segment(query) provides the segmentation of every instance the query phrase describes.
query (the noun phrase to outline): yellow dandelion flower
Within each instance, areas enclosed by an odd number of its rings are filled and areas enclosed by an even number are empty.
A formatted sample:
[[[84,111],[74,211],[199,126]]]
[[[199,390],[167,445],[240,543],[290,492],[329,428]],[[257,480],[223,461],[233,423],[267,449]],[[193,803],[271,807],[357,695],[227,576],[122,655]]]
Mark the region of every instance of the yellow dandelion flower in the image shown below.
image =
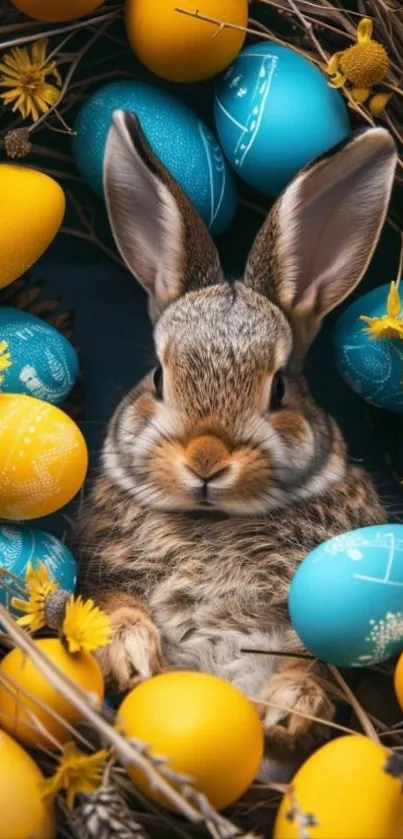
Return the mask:
[[[369,18],[363,18],[360,22],[357,29],[357,43],[343,51],[335,53],[331,58],[326,71],[330,77],[330,85],[337,88],[350,84],[350,92],[355,101],[363,103],[369,98],[372,87],[382,82],[387,74],[390,65],[389,59],[384,46],[372,38],[373,24]]]
[[[71,653],[75,653],[82,650],[90,652],[108,644],[111,632],[111,626],[109,617],[95,605],[92,599],[84,600],[80,597],[75,599],[72,597],[67,604],[62,627],[62,632],[67,642],[68,648]]]
[[[8,343],[5,341],[0,341],[0,371],[3,371],[9,368],[12,364],[11,356],[8,350]],[[5,376],[0,372],[0,385],[3,383]]]
[[[11,105],[14,112],[18,110],[24,119],[31,116],[34,121],[38,119],[40,114],[48,111],[50,107],[56,104],[60,96],[61,77],[57,69],[56,62],[47,60],[46,54],[48,39],[38,39],[31,47],[15,48],[5,55],[0,64],[0,87],[8,89],[0,95],[6,105]],[[49,83],[48,77],[52,77],[56,84]]]
[[[95,792],[101,785],[107,762],[109,756],[107,750],[101,750],[93,754],[88,755],[80,751],[74,743],[70,742],[65,746],[57,769],[54,775],[44,781],[41,785],[43,799],[53,799],[61,789],[66,790],[66,802],[68,809],[73,809],[76,795],[83,793],[91,794]]]
[[[392,282],[387,301],[387,314],[380,317],[373,317],[361,316],[360,319],[369,325],[364,331],[372,338],[375,339],[381,338],[388,339],[403,339],[403,311],[398,289],[396,282]]]
[[[26,574],[25,584],[28,597],[27,601],[16,598],[12,598],[12,607],[26,614],[17,620],[17,623],[28,628],[30,632],[34,633],[45,626],[45,607],[46,601],[50,594],[58,587],[56,582],[51,580],[44,564],[39,561],[36,569],[29,563]]]

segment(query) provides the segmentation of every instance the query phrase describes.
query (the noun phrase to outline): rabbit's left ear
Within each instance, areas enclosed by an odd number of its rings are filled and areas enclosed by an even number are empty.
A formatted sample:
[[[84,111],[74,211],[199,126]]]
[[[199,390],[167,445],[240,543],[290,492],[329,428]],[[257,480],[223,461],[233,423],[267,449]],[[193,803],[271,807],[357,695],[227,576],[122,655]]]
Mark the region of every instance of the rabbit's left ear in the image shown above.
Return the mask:
[[[277,201],[257,237],[247,265],[245,283],[274,301],[283,309],[293,326],[297,355],[303,356],[318,330],[324,316],[348,296],[364,275],[374,252],[386,215],[394,178],[397,154],[394,142],[390,134],[382,128],[373,128],[361,132],[316,161],[296,176]]]

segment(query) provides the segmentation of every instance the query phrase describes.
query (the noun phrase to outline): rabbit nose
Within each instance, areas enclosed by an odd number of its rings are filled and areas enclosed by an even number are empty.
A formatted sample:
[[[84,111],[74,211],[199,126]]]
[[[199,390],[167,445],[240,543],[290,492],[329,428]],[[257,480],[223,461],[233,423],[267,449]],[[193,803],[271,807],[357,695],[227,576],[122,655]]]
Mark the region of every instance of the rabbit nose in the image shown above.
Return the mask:
[[[203,435],[191,440],[185,451],[185,458],[186,466],[199,477],[207,481],[214,477],[219,473],[227,469],[230,463],[230,454],[224,442],[218,437],[211,435]]]

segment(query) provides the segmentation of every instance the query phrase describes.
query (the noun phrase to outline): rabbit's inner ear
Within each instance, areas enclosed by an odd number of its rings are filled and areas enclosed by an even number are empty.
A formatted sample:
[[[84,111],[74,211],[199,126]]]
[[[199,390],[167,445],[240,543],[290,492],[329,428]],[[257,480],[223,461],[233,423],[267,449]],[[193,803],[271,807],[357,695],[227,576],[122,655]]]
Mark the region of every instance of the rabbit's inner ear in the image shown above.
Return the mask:
[[[117,246],[126,264],[152,298],[152,311],[156,316],[171,302],[186,292],[219,282],[221,278],[219,258],[213,242],[205,226],[191,203],[151,150],[136,117],[130,113],[119,111],[114,114],[113,125],[109,131],[104,162],[104,187],[109,218]]]
[[[256,240],[246,270],[246,283],[259,292],[267,295],[281,306],[292,322],[296,337],[306,350],[318,329],[322,318],[348,295],[360,281],[371,259],[385,219],[396,167],[396,149],[391,137],[385,129],[376,128],[358,134],[329,154],[321,158],[299,174],[279,198]]]

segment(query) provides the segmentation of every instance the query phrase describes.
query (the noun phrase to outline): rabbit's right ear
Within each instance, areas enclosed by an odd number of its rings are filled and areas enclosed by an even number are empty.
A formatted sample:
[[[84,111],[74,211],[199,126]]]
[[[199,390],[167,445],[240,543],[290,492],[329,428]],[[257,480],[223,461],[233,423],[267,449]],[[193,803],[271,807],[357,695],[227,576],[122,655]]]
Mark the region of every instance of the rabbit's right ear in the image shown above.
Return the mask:
[[[386,215],[392,188],[397,158],[396,147],[392,137],[385,129],[376,127],[360,132],[309,165],[297,175],[280,196],[258,235],[251,252],[246,271],[245,282],[256,291],[267,296],[281,307],[289,319],[294,333],[294,364],[298,369],[325,315],[346,298],[361,280],[373,255]]]
[[[155,319],[168,304],[188,291],[195,290],[221,282],[222,277],[218,253],[207,229],[190,200],[154,154],[146,139],[136,116],[130,112],[116,111],[108,136],[104,160],[104,189],[111,228],[118,248],[127,266],[147,291],[151,299],[151,314]]]

